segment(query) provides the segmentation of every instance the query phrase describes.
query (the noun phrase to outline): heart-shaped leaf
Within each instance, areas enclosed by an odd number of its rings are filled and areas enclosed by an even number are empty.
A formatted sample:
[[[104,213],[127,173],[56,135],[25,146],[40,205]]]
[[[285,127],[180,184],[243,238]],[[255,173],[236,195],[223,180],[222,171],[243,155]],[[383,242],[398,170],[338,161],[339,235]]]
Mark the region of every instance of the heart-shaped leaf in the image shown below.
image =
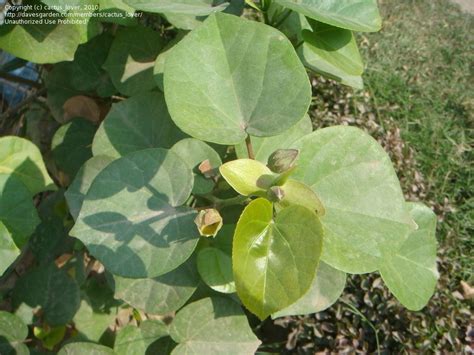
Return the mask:
[[[404,306],[413,311],[417,311],[423,308],[428,302],[434,291],[439,275],[436,266],[436,239],[435,235],[436,227],[436,215],[427,207],[419,203],[408,203],[408,207],[413,218],[418,225],[418,229],[410,233],[407,239],[398,251],[392,252],[389,256],[385,257],[379,267],[380,274],[390,290]]]
[[[125,2],[134,8],[143,11],[161,13],[182,14],[198,16],[205,16],[217,11],[222,11],[228,6],[228,2],[224,2],[218,6],[214,6],[215,0],[125,0]]]
[[[132,306],[151,314],[166,314],[177,310],[182,307],[195,291],[200,281],[196,268],[196,259],[192,257],[183,264],[168,273],[155,278],[145,279],[130,279],[117,276],[114,276],[115,286],[115,297],[123,300]]]
[[[12,174],[22,181],[33,195],[46,190],[53,190],[56,188],[46,169],[40,152],[36,145],[26,139],[12,136],[0,137],[0,174]]]
[[[303,296],[311,286],[321,253],[323,232],[322,227],[315,213],[301,206],[290,206],[279,212],[274,219],[273,214],[273,206],[269,201],[260,198],[251,202],[245,209],[240,218],[235,231],[232,256],[234,276],[237,292],[244,305],[261,319],[290,305]]]
[[[198,139],[223,144],[236,144],[242,142],[248,134],[255,136],[270,136],[279,134],[292,126],[302,119],[308,108],[311,97],[310,85],[305,71],[290,42],[278,31],[266,25],[225,14],[218,13],[210,16],[200,27],[193,31],[174,47],[166,59],[164,77],[165,95],[172,119],[185,132]],[[276,72],[280,75],[269,75]]]
[[[406,238],[408,232],[416,227],[406,208],[403,194],[397,177],[389,157],[377,141],[359,129],[345,126],[338,126],[319,130],[301,139],[297,144],[300,149],[298,167],[292,177],[305,183],[315,191],[324,206],[326,213],[321,219],[325,232],[325,239],[322,260],[340,270],[350,273],[365,273],[375,271],[383,260],[385,253],[398,249]]]
[[[81,240],[87,247],[91,254],[101,261],[110,272],[127,278],[150,278],[164,274],[176,268],[189,258],[197,244],[199,235],[194,223],[195,213],[192,209],[180,206],[187,200],[192,189],[193,179],[191,170],[175,153],[159,148],[143,150],[129,154],[110,163],[94,180],[86,196],[79,216],[70,234]]]
[[[231,293],[235,292],[235,285],[232,270],[232,256],[217,248],[211,247],[206,247],[199,251],[197,259],[197,267],[202,279],[209,287],[218,292],[227,293]]]
[[[268,159],[272,153],[279,149],[292,149],[295,141],[312,132],[312,125],[311,120],[307,114],[305,117],[295,125],[286,131],[279,135],[270,137],[252,137],[251,141],[253,148],[255,159],[265,164],[267,163]],[[242,143],[235,146],[237,157],[241,159],[249,157],[245,143]]]
[[[335,269],[323,262],[320,262],[316,272],[316,276],[312,283],[310,290],[302,297],[293,304],[286,308],[272,315],[272,318],[276,318],[285,316],[300,315],[305,315],[322,311],[328,308],[338,300],[342,293],[346,282],[346,274],[343,272]]]
[[[10,233],[7,229],[5,225],[0,221],[0,277],[16,259],[20,255],[20,251],[14,242]]]
[[[51,148],[54,159],[58,168],[72,178],[76,175],[78,171],[81,167],[92,155],[91,145],[96,131],[96,126],[91,123],[91,122],[81,118],[77,118],[72,121],[60,127],[56,132],[53,138]]]
[[[258,161],[250,159],[240,159],[231,161],[224,164],[218,169],[224,178],[232,187],[235,190],[240,194],[246,196],[254,195],[265,196],[267,189],[272,186],[278,175],[274,173],[266,166],[262,163]]]
[[[48,324],[53,326],[66,324],[72,319],[79,307],[80,303],[80,294],[78,284],[63,270],[58,268],[53,264],[33,269],[19,279],[13,291],[13,302],[16,308],[23,303],[32,308],[40,306],[44,315],[44,319]]]
[[[130,98],[114,105],[100,126],[94,139],[92,149],[94,156],[100,155],[104,155],[116,158],[129,153],[140,150],[150,148],[169,148],[185,135],[178,129],[170,118],[163,95],[158,92],[148,92]]]
[[[64,346],[58,353],[58,355],[82,355],[86,354],[97,355],[115,355],[115,353],[112,349],[105,346],[88,342],[72,342],[74,343],[69,343]]]
[[[90,186],[95,178],[108,164],[114,160],[114,159],[108,156],[99,155],[94,157],[93,157],[86,162],[77,173],[75,178],[65,193],[65,198],[66,198],[70,213],[75,220],[76,220],[82,207],[85,196]]]
[[[118,331],[115,341],[114,350],[116,355],[129,355],[134,354],[139,355],[148,353],[147,349],[149,348],[151,344],[155,342],[159,339],[168,335],[168,328],[165,324],[158,320],[145,320],[137,327],[132,325],[128,325]]]
[[[247,318],[238,304],[231,300],[223,298],[217,297],[215,298],[205,298],[196,302],[189,304],[179,312],[171,324],[170,335],[179,345],[172,351],[172,355],[187,354],[193,353],[200,354],[216,355],[221,354],[253,354],[261,343],[253,333],[248,324]]]
[[[0,311],[0,353],[8,355],[27,355],[30,353],[26,345],[23,343],[28,335],[28,329],[21,319],[15,315],[4,311]]]
[[[320,200],[316,194],[311,188],[304,184],[300,182],[293,180],[288,180],[286,183],[280,186],[283,192],[283,198],[277,204],[279,208],[284,208],[293,205],[297,205],[305,207],[310,210],[316,213],[320,217],[324,216],[325,210],[323,205]]]
[[[153,78],[153,69],[156,58],[164,46],[164,42],[159,33],[147,27],[138,26],[119,29],[110,49],[107,59],[103,66],[105,70],[109,73],[113,83],[119,92],[125,95],[131,96],[140,93],[146,92],[157,86]],[[139,38],[144,45],[137,45],[137,38]]]
[[[13,175],[0,174],[0,219],[11,234],[16,245],[20,248],[25,244],[28,238],[34,231],[36,227],[40,222],[37,212],[32,200],[31,193],[23,183]]]
[[[315,20],[334,26],[356,31],[372,32],[380,30],[381,26],[381,20],[376,0],[300,0],[296,1],[292,0],[274,0],[279,4]]]

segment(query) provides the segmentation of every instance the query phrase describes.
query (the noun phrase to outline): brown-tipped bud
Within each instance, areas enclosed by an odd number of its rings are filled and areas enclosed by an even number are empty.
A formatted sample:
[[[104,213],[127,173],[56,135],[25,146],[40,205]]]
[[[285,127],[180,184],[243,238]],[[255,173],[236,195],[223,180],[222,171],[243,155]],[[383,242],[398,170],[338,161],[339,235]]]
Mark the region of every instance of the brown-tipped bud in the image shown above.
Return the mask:
[[[221,228],[223,224],[223,220],[219,212],[215,209],[204,209],[199,212],[195,219],[195,223],[201,235],[205,237],[214,237],[218,232]]]
[[[198,169],[204,177],[209,178],[211,178],[217,176],[217,172],[216,169],[213,168],[209,160],[207,159],[206,158],[198,167]]]
[[[281,173],[285,172],[294,167],[297,158],[299,154],[299,150],[295,149],[279,149],[272,153],[268,159],[267,165],[270,170],[276,173]]]
[[[267,198],[272,202],[279,202],[284,198],[285,194],[283,189],[279,186],[271,186],[267,191]]]

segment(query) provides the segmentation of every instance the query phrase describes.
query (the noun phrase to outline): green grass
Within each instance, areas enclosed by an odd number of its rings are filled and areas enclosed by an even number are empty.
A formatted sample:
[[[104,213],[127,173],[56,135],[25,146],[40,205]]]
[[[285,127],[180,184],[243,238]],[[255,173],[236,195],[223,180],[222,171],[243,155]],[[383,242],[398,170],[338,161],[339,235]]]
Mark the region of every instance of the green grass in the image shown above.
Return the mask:
[[[384,22],[383,30],[378,33],[359,35],[361,51],[366,61],[365,91],[357,92],[319,79],[314,86],[314,99],[311,114],[316,127],[345,123],[362,127],[379,139],[392,156],[406,196],[412,200],[420,200],[431,206],[439,217],[437,236],[439,242],[438,263],[440,278],[435,295],[421,312],[410,312],[400,306],[381,284],[377,275],[350,277],[343,301],[315,316],[295,318],[284,326],[298,332],[298,341],[292,345],[297,353],[328,350],[332,351],[357,350],[374,353],[376,346],[374,327],[379,335],[381,350],[397,353],[414,351],[431,352],[435,351],[458,353],[465,350],[467,330],[473,305],[472,300],[462,300],[461,280],[474,285],[473,269],[474,202],[472,194],[474,190],[473,178],[474,112],[474,16],[463,13],[447,0],[379,0]],[[354,306],[363,316],[355,316],[347,304]]]

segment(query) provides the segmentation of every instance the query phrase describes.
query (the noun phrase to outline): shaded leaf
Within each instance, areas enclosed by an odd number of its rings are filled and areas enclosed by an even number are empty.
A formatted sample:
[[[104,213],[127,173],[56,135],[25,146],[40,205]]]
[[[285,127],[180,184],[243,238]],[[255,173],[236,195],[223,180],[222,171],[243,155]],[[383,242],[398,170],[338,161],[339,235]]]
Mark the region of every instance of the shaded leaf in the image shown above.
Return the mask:
[[[179,312],[171,324],[170,333],[171,337],[179,344],[172,352],[173,355],[194,353],[199,354],[253,354],[257,349],[260,344],[260,342],[254,334],[248,324],[247,318],[238,304],[228,299],[217,297],[215,298],[206,298],[188,305]],[[193,325],[191,328],[189,324]]]
[[[168,273],[155,278],[145,279],[129,279],[117,276],[114,276],[115,286],[115,297],[123,300],[132,306],[150,314],[166,314],[177,310],[182,307],[195,291],[200,281],[196,268],[195,262],[195,258],[190,258],[183,264]]]
[[[91,355],[115,355],[115,353],[112,349],[105,346],[87,342],[75,342],[64,345],[58,353],[58,355],[82,355],[86,354]]]
[[[23,342],[28,335],[28,330],[27,326],[23,323],[21,319],[14,315],[8,312],[0,311],[0,353],[6,355],[26,355],[30,353],[27,347]]]
[[[242,142],[248,134],[255,136],[270,136],[279,134],[292,126],[302,119],[309,106],[311,95],[309,82],[306,73],[291,44],[280,32],[268,26],[226,14],[218,13],[212,15],[198,28],[189,34],[173,48],[166,59],[164,79],[166,100],[173,120],[182,130],[195,138],[221,144],[236,144]],[[275,78],[274,72],[280,73]]]
[[[160,321],[156,320],[146,320],[141,323],[139,327],[128,325],[118,331],[115,342],[114,350],[117,355],[143,355],[147,353],[147,349],[155,342],[159,339],[168,335],[168,327]]]
[[[303,296],[311,286],[319,260],[321,254],[323,231],[316,214],[301,206],[290,206],[279,212],[274,219],[273,214],[273,206],[269,201],[260,198],[251,202],[245,209],[237,225],[234,236],[232,262],[235,281],[237,292],[244,305],[261,319],[290,305]]]
[[[0,137],[0,174],[12,174],[21,180],[33,195],[46,190],[55,190],[55,186],[47,171],[42,158],[41,153],[36,145],[25,139],[13,136]]]
[[[114,160],[113,158],[102,155],[94,156],[86,162],[77,173],[75,178],[65,193],[65,197],[71,214],[76,221],[83,203],[86,194],[90,186],[95,178],[108,164]]]
[[[129,154],[112,162],[97,175],[88,191],[79,216],[70,234],[81,240],[87,247],[91,254],[101,261],[110,272],[124,277],[135,278],[155,277],[171,271],[188,259],[196,246],[199,235],[194,223],[195,213],[192,209],[180,206],[187,200],[192,189],[193,180],[191,171],[184,162],[174,153],[160,148],[143,150]]]
[[[293,304],[286,308],[272,315],[272,318],[295,315],[305,315],[322,311],[328,308],[338,300],[342,293],[346,282],[346,274],[343,272],[335,269],[323,262],[320,262],[316,272],[316,276],[312,283],[310,290],[302,297]]]
[[[199,251],[197,259],[197,267],[203,281],[211,288],[216,291],[224,293],[231,293],[235,292],[235,285],[232,270],[232,260],[231,255],[225,253],[218,248],[210,247],[206,247]]]
[[[140,93],[146,92],[152,89],[156,86],[153,76],[153,69],[156,58],[164,46],[164,42],[159,33],[147,27],[139,26],[124,28],[119,29],[110,49],[107,59],[103,66],[110,76],[113,83],[119,92],[125,95],[131,96]],[[138,37],[141,42],[136,42]]]
[[[398,179],[388,155],[377,141],[361,130],[353,127],[337,126],[319,130],[301,139],[298,143],[300,150],[298,168],[292,177],[308,185],[316,192],[326,211],[325,215],[321,219],[325,232],[324,246],[322,260],[337,269],[350,273],[365,273],[375,271],[383,260],[385,254],[398,249],[404,241],[408,232],[416,227],[408,212]]]
[[[88,159],[92,157],[92,151],[91,146],[97,127],[85,119],[77,118],[72,121],[60,127],[53,136],[51,147],[52,154],[58,168],[65,173],[72,179],[81,167]]]
[[[428,302],[435,290],[436,284],[439,277],[436,265],[436,216],[431,209],[420,203],[407,203],[412,217],[418,225],[418,229],[410,233],[407,239],[398,251],[390,253],[381,262],[379,269],[381,275],[390,290],[402,304],[410,310],[417,311],[423,308]]]
[[[53,264],[46,266],[34,268],[20,278],[17,282],[13,292],[13,302],[16,308],[24,303],[33,308],[38,306],[42,309],[44,316],[44,320],[51,326],[62,325],[68,322],[72,319],[79,307],[80,301],[79,287],[75,281],[63,270],[58,268]]]
[[[20,250],[18,248],[15,244],[13,239],[10,233],[7,229],[5,225],[0,221],[0,277],[4,273],[20,254]]]
[[[9,231],[16,245],[20,248],[25,244],[29,237],[34,231],[36,227],[40,222],[37,212],[32,200],[31,193],[21,181],[13,175],[0,174],[0,220]]]
[[[279,4],[306,16],[318,21],[334,26],[356,31],[372,32],[380,30],[381,26],[381,20],[376,0],[301,0],[297,1],[291,0],[274,0]]]
[[[163,94],[156,92],[148,92],[130,98],[114,105],[98,129],[93,142],[92,150],[94,155],[105,155],[116,158],[129,153],[148,148],[169,148],[180,139],[185,136],[175,125],[169,116]]]

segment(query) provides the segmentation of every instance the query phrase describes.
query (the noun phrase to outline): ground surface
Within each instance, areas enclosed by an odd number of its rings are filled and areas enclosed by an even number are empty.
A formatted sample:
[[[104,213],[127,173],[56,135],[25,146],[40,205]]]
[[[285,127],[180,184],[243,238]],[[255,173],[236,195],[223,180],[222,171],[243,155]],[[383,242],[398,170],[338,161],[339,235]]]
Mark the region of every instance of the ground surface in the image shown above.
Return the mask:
[[[474,1],[472,0],[454,0],[452,1],[460,5],[461,9],[467,12],[474,13]]]
[[[349,124],[362,127],[378,138],[392,157],[408,200],[422,200],[434,209],[439,218],[437,237],[439,242],[438,262],[440,277],[435,296],[421,312],[407,312],[387,291],[378,275],[350,277],[343,299],[328,310],[312,316],[281,319],[277,323],[289,332],[288,339],[274,341],[281,351],[304,354],[327,350],[331,351],[354,350],[372,352],[378,350],[398,353],[404,351],[434,351],[459,353],[473,347],[474,336],[472,310],[473,302],[468,295],[468,286],[474,284],[473,272],[474,199],[473,169],[474,123],[474,16],[462,12],[459,7],[446,0],[379,0],[384,18],[384,30],[376,34],[364,34],[360,35],[361,50],[366,60],[365,91],[357,92],[318,78],[313,83],[315,100],[312,109],[314,124],[319,127],[337,124]],[[474,1],[467,0],[464,5],[473,5]]]

